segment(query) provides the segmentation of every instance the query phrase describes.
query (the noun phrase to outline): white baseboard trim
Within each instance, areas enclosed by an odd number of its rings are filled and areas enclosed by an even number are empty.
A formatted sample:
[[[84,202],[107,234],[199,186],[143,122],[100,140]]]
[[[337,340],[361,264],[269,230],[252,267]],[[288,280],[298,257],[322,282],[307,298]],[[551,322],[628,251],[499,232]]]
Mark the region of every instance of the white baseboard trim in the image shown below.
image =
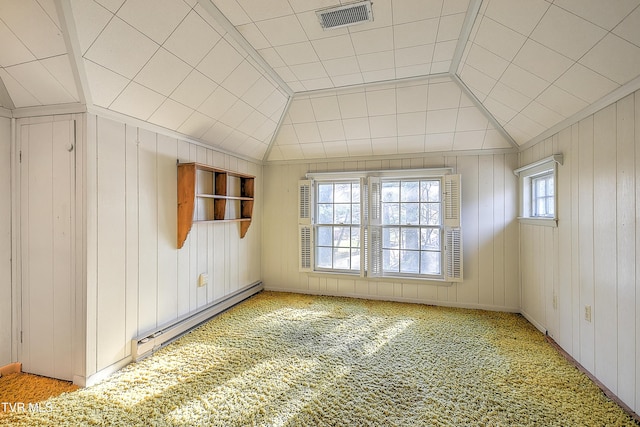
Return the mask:
[[[542,333],[546,335],[547,333],[547,329],[541,324],[537,321],[531,316],[523,310],[520,310],[520,314]]]

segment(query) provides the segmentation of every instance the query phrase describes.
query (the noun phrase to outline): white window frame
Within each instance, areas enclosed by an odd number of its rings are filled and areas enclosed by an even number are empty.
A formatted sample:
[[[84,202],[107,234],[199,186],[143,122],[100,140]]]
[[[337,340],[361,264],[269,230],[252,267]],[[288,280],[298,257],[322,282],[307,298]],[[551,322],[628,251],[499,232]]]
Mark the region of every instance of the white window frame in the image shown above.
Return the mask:
[[[438,169],[420,169],[393,171],[371,171],[320,173],[310,173],[306,175],[307,180],[299,181],[299,217],[300,271],[324,274],[339,274],[372,278],[412,280],[448,282],[459,282],[463,281],[462,270],[462,251],[460,175],[452,174],[452,168],[440,168]],[[437,276],[416,273],[382,272],[382,233],[383,225],[381,221],[381,181],[399,181],[416,179],[431,180],[440,180],[441,195],[440,206],[441,223],[436,227],[440,229],[441,274]],[[360,256],[360,271],[348,270],[317,268],[315,256],[316,219],[318,204],[315,200],[317,184],[323,182],[355,181],[360,179]]]
[[[557,195],[558,181],[557,166],[563,164],[563,154],[556,154],[514,170],[514,174],[519,177],[519,184],[520,190],[519,195],[520,203],[519,222],[524,223],[556,227],[558,219],[558,210]],[[553,196],[554,204],[554,210],[553,215],[537,215],[535,211],[534,200],[535,193],[533,187],[536,178],[544,177],[545,176],[552,176],[554,188]]]

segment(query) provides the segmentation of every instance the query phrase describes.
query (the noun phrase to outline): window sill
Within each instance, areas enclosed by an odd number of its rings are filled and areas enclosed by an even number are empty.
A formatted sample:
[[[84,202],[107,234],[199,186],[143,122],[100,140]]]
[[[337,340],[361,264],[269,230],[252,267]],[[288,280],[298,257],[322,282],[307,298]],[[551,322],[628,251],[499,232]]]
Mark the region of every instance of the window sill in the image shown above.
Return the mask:
[[[449,287],[453,285],[453,282],[446,281],[443,279],[429,279],[416,277],[400,276],[367,277],[363,277],[356,273],[356,274],[332,272],[316,271],[306,273],[310,276],[315,277],[332,278],[346,280],[364,280],[374,282],[405,283],[414,283],[428,285]]]
[[[554,218],[545,218],[523,217],[518,217],[519,222],[522,224],[534,225],[539,226],[554,227],[554,228],[558,226],[558,220]]]

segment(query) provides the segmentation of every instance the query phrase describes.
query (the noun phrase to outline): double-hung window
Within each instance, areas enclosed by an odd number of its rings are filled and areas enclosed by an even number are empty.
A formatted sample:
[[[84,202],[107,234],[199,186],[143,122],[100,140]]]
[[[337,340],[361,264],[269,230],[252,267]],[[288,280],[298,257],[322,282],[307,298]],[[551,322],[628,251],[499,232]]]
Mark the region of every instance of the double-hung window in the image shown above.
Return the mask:
[[[460,214],[460,176],[450,174],[448,169],[428,170],[309,174],[310,179],[299,183],[299,204],[300,270],[310,272],[351,274],[366,277],[391,277],[443,281],[462,281],[462,260]]]

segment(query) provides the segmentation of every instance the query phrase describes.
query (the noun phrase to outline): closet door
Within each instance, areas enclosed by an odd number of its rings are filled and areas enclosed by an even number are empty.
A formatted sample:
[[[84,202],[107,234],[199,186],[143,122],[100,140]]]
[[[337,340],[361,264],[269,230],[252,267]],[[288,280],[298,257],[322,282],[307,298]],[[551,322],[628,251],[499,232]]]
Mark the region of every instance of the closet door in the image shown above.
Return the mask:
[[[20,190],[19,218],[20,224],[20,264],[22,297],[21,312],[21,359],[23,371],[59,379],[72,380],[72,330],[74,287],[74,266],[73,223],[75,167],[74,132],[74,120],[44,122],[32,124],[19,122]]]

